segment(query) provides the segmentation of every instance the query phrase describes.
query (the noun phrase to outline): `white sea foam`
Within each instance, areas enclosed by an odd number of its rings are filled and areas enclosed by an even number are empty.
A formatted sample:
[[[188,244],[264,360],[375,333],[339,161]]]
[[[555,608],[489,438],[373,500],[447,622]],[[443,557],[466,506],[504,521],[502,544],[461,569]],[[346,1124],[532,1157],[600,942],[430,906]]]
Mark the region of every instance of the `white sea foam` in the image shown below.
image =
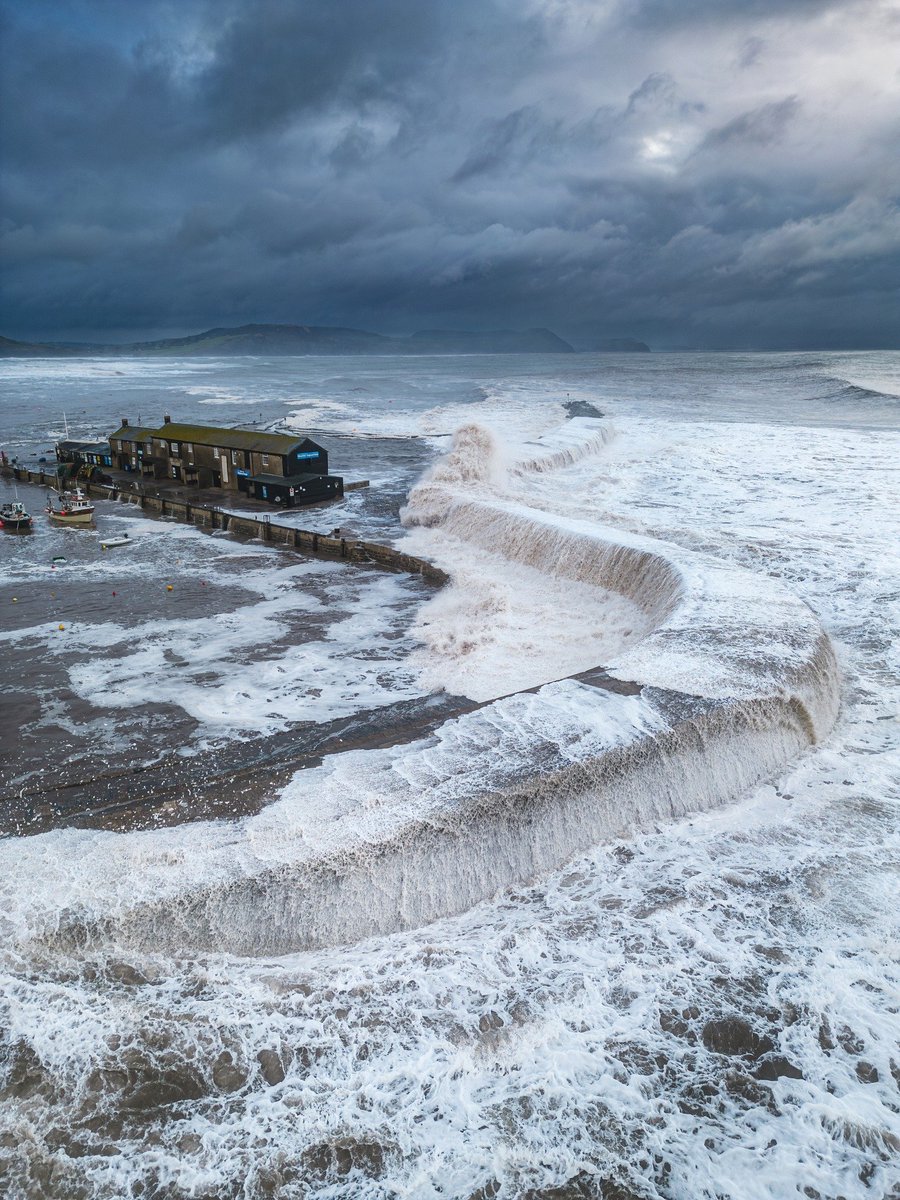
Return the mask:
[[[413,410],[406,404],[387,399],[379,412],[368,412],[362,417],[357,405],[316,398],[304,398],[303,407],[289,414],[284,423],[290,428],[306,430],[316,423],[325,432],[364,434],[368,436],[438,438],[451,437],[463,425],[475,419],[480,427],[495,431],[503,443],[537,437],[558,427],[565,414],[562,401],[549,401],[546,395],[538,389],[515,385],[510,381],[501,386],[484,390],[477,401],[434,405],[426,409]]]
[[[201,745],[211,737],[276,732],[297,721],[322,722],[421,694],[415,671],[405,660],[414,643],[405,633],[418,598],[405,577],[355,570],[338,563],[287,560],[279,550],[210,536],[190,526],[129,516],[119,519],[134,541],[127,563],[112,553],[90,561],[90,582],[132,586],[136,581],[164,596],[170,580],[175,593],[204,586],[234,588],[243,599],[216,616],[184,617],[177,606],[157,618],[126,625],[77,609],[65,612],[65,637],[60,637],[59,618],[0,632],[0,645],[39,646],[59,660],[71,691],[98,710],[116,714],[152,702],[180,708],[197,723],[195,739]],[[20,587],[57,585],[64,596],[66,573],[84,578],[84,565],[38,561],[19,568]],[[43,721],[55,722],[58,710],[50,705]]]
[[[210,384],[206,386],[191,386],[175,389],[190,396],[198,398],[198,403],[206,405],[235,404],[251,408],[258,403],[256,397],[238,393],[232,390]]]

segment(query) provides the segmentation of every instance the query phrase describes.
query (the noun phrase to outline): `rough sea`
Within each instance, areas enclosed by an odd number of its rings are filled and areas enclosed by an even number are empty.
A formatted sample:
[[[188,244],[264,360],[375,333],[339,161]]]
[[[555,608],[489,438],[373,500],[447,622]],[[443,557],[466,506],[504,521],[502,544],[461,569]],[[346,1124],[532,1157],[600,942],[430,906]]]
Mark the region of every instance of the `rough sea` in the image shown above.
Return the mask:
[[[239,873],[246,848],[276,834],[292,786],[273,788],[269,810],[131,831],[66,826],[11,831],[0,842],[0,1177],[10,1198],[391,1200],[882,1200],[900,1187],[900,353],[851,353],[302,358],[4,360],[0,447],[25,465],[47,457],[58,437],[106,438],[122,417],[303,430],[327,446],[332,473],[371,483],[332,506],[278,515],[302,527],[406,545],[441,561],[454,581],[440,594],[413,578],[301,557],[143,516],[136,507],[98,501],[96,529],[134,538],[127,551],[101,553],[97,532],[48,527],[41,488],[18,485],[37,522],[32,535],[0,534],[0,792],[7,800],[103,763],[125,766],[227,753],[229,746],[448,692],[482,701],[602,664],[644,636],[639,614],[623,599],[399,521],[407,494],[464,425],[482,430],[493,448],[491,486],[503,504],[662,541],[778,583],[809,606],[833,641],[842,673],[842,707],[831,735],[740,801],[675,822],[639,821],[634,832],[457,916],[408,932],[285,956],[142,948],[70,932],[109,928],[136,894],[177,910],[217,855]],[[524,476],[507,468],[539,446],[570,441],[580,452]],[[257,918],[251,889],[241,914],[245,945]],[[427,780],[409,758],[407,774],[427,802]],[[460,853],[489,859],[494,847],[472,842]]]

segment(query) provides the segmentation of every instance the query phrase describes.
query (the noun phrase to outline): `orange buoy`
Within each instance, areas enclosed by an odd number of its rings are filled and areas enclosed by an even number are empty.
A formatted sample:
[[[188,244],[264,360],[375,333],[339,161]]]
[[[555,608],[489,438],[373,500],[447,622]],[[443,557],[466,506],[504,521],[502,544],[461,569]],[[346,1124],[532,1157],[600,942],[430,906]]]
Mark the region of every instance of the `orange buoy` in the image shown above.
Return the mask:
[[[173,585],[169,584],[165,587],[167,591],[172,591],[173,589]]]

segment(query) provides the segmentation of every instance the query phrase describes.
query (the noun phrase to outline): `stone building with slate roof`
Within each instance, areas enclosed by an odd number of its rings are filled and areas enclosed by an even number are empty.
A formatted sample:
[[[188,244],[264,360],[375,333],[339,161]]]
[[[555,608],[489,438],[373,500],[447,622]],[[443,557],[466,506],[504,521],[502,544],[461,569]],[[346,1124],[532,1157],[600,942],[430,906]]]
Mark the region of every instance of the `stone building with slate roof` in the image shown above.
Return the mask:
[[[308,438],[249,430],[222,428],[173,422],[167,414],[158,429],[132,428],[127,420],[109,438],[116,467],[122,470],[139,472],[143,476],[235,492],[289,506],[326,499],[343,494],[343,479],[328,474],[328,457],[325,448]]]

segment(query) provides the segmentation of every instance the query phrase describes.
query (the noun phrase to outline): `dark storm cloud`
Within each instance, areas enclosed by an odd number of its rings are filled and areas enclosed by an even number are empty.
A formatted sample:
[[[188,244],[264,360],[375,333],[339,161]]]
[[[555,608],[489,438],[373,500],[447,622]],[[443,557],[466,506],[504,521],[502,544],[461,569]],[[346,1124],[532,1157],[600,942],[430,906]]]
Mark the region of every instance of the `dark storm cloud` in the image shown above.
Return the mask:
[[[788,125],[797,114],[799,103],[797,95],[791,95],[780,101],[763,105],[749,112],[742,113],[721,127],[711,130],[701,143],[700,150],[709,150],[730,143],[753,143],[765,145],[780,138]]]
[[[300,113],[338,104],[356,108],[390,99],[402,104],[411,79],[422,76],[440,55],[443,28],[440,8],[413,0],[341,0],[339,7],[331,3],[286,3],[282,0],[260,0],[237,11],[215,42],[215,57],[201,79],[197,97],[217,134],[226,140],[285,125]]]
[[[900,257],[896,139],[898,27],[886,4],[649,2],[618,7],[587,0],[454,0],[453,4],[412,0],[146,0],[138,6],[93,0],[47,0],[40,4],[6,3],[2,41],[3,245],[5,256],[2,332],[25,337],[134,337],[253,320],[353,324],[396,332],[440,324],[468,327],[548,324],[565,334],[589,328],[673,343],[791,344],[792,340],[897,340]]]

